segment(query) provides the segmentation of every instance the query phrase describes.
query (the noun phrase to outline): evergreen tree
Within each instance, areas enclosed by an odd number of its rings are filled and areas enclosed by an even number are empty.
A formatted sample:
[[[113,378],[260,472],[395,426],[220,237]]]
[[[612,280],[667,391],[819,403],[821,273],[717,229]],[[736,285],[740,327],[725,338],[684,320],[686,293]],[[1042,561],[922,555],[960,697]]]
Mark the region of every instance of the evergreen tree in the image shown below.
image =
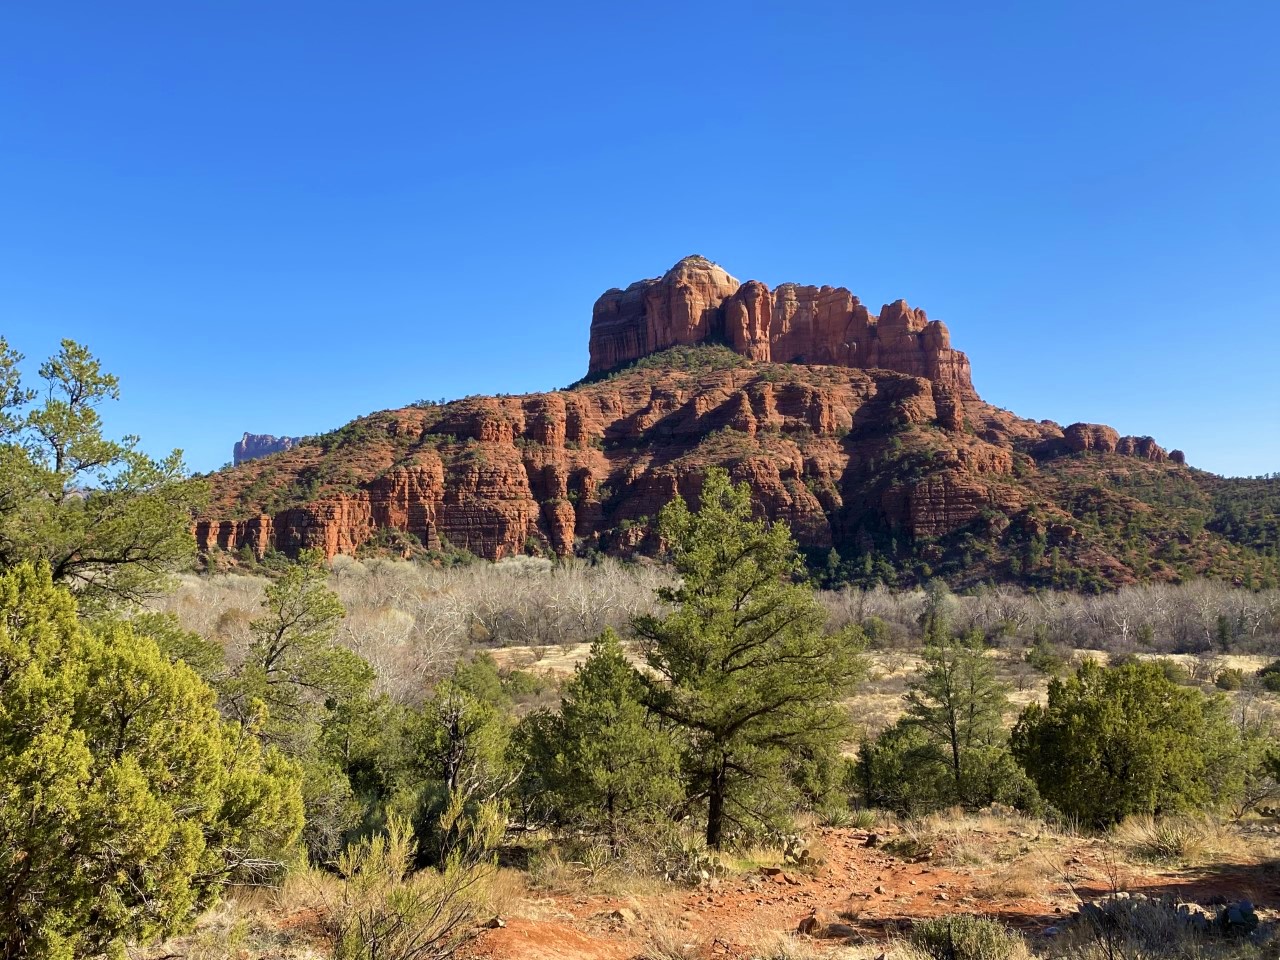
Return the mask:
[[[100,617],[92,626],[80,622],[71,592],[53,583],[48,567],[23,564],[0,576],[0,956],[10,960],[34,956],[63,960],[106,953],[122,956],[125,943],[146,943],[183,931],[231,879],[277,868],[302,827],[298,769],[237,724],[223,722],[216,711],[214,692],[183,664],[172,664],[150,639],[123,622]]]
[[[955,801],[972,806],[979,799],[969,793],[973,785],[972,759],[984,749],[1003,743],[1002,719],[1008,708],[1007,688],[997,680],[993,663],[983,653],[980,635],[962,639],[947,639],[927,648],[924,653],[925,671],[911,686],[907,696],[906,721],[919,727],[931,742],[941,747],[953,781]]]
[[[25,560],[48,562],[54,581],[74,586],[81,611],[93,612],[113,605],[134,603],[160,591],[170,571],[195,553],[189,520],[205,494],[201,485],[187,478],[180,451],[155,461],[138,450],[138,438],[105,439],[98,409],[103,402],[119,398],[119,384],[84,347],[70,340],[62,340],[61,351],[38,369],[45,386],[39,393],[22,387],[17,365],[22,358],[0,337],[0,570]]]
[[[334,642],[336,626],[346,614],[336,594],[327,585],[327,571],[321,554],[306,550],[264,589],[263,615],[249,624],[252,638],[246,659],[224,690],[224,699],[237,719],[248,719],[262,706],[268,713],[260,735],[267,741],[278,745],[292,756],[305,756],[320,736],[322,725],[335,706],[368,696],[373,680],[373,670],[360,656]]]
[[[628,824],[667,810],[680,798],[676,747],[644,705],[645,687],[640,675],[627,660],[617,635],[609,629],[593,643],[588,659],[580,665],[565,688],[560,713],[548,731],[552,769],[548,778],[565,816],[604,829],[615,849]]]
[[[997,680],[993,663],[984,655],[980,633],[963,638],[936,637],[924,652],[925,668],[908,690],[906,712],[895,725],[861,748],[858,769],[867,802],[911,815],[957,804],[975,808],[998,802],[1031,809],[1039,803],[1034,788],[1009,754],[1002,720],[1008,709],[1007,688]]]
[[[706,841],[714,849],[723,846],[727,828],[749,833],[778,819],[793,791],[785,772],[787,756],[807,745],[839,742],[846,728],[847,718],[840,704],[860,673],[860,634],[829,635],[824,631],[825,613],[803,581],[803,567],[787,525],[753,519],[748,485],[732,485],[725,470],[713,467],[705,477],[699,510],[693,513],[680,497],[663,508],[658,526],[679,580],[658,594],[672,609],[664,616],[641,616],[633,623],[654,674],[645,678],[650,708],[680,729],[686,750],[682,767],[689,798],[707,803]]]
[[[327,571],[321,554],[306,551],[264,590],[263,615],[250,624],[252,639],[244,662],[221,686],[223,709],[233,718],[255,726],[262,740],[304,764],[303,794],[306,810],[305,842],[313,858],[324,861],[336,855],[347,832],[358,823],[362,812],[343,762],[352,724],[375,709],[372,697],[373,669],[358,655],[334,642],[335,627],[345,614],[338,597],[327,587]]]
[[[496,692],[491,684],[478,681],[474,664],[458,664],[453,675],[439,683],[430,699],[408,719],[400,762],[395,775],[396,790],[387,812],[410,817],[416,829],[420,856],[436,864],[456,838],[440,827],[440,816],[450,802],[462,802],[471,813],[486,805],[502,809],[509,791],[520,775],[511,762],[513,722],[504,707],[471,692],[474,688]]]
[[[1156,814],[1208,808],[1233,802],[1243,788],[1244,772],[1239,734],[1227,718],[1222,700],[1172,682],[1157,664],[1133,661],[1109,669],[1087,659],[1072,678],[1051,680],[1046,705],[1032,704],[1023,711],[1014,729],[1011,742],[1014,755],[1036,783],[1042,795],[1062,811],[1096,827],[1113,823],[1131,814]]]

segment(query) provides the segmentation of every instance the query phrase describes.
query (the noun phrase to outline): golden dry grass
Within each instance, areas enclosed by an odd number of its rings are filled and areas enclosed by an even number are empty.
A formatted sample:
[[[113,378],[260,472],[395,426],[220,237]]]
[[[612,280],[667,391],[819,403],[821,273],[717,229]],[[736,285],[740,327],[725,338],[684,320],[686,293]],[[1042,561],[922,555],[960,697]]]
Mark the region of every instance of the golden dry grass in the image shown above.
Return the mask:
[[[1236,828],[1211,816],[1186,816],[1153,817],[1147,816],[1130,817],[1113,829],[1109,837],[1121,853],[1137,861],[1193,866],[1218,862],[1242,863],[1249,859],[1251,847]]]

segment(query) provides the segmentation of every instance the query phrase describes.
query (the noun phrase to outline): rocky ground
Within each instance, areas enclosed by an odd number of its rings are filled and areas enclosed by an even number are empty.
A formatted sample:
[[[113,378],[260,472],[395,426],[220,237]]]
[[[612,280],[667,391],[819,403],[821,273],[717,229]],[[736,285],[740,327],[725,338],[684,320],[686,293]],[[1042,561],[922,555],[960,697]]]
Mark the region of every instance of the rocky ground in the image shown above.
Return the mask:
[[[1034,952],[1048,951],[1084,923],[1079,913],[1152,898],[1212,917],[1244,902],[1255,909],[1266,933],[1280,914],[1280,826],[1259,821],[1243,827],[1188,820],[1188,841],[1175,855],[1155,847],[1151,825],[1139,821],[1100,837],[1055,829],[1007,812],[977,815],[944,814],[909,823],[879,822],[872,829],[822,828],[807,835],[805,864],[784,859],[780,850],[757,850],[740,859],[725,858],[724,871],[692,887],[567,862],[553,874],[503,868],[496,879],[493,901],[478,936],[463,952],[471,960],[712,960],[719,958],[887,960],[917,960],[905,941],[913,925],[924,918],[968,914],[992,918],[1023,933]],[[317,877],[303,874],[278,891],[239,891],[204,918],[194,934],[136,955],[138,960],[234,958],[312,960],[329,955],[316,893]]]
[[[536,889],[509,901],[500,927],[485,930],[471,956],[508,960],[584,960],[672,955],[742,958],[756,957],[782,936],[816,953],[852,958],[894,955],[895,942],[922,918],[952,914],[981,914],[1025,932],[1033,942],[1065,927],[1082,904],[1114,895],[1167,897],[1182,903],[1213,905],[1249,900],[1265,918],[1280,910],[1280,876],[1267,861],[1277,843],[1270,834],[1224,832],[1190,865],[1146,862],[1131,843],[1058,833],[1021,818],[992,817],[934,819],[917,828],[889,827],[876,830],[826,829],[814,835],[813,850],[820,862],[812,867],[761,866],[691,890],[662,891],[643,896],[594,895],[588,887],[579,892],[541,895]]]

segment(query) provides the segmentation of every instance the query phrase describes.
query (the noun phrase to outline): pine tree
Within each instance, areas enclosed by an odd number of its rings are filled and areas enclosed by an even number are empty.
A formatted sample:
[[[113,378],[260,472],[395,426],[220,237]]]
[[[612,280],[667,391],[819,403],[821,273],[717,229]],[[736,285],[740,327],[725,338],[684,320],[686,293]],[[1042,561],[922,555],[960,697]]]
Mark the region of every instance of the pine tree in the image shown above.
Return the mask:
[[[0,570],[26,560],[48,562],[54,581],[75,586],[81,611],[94,612],[114,605],[131,604],[159,592],[172,569],[195,553],[189,520],[205,494],[202,486],[188,477],[179,450],[157,461],[138,450],[139,438],[128,436],[117,441],[104,438],[99,406],[119,397],[119,384],[82,345],[63,339],[60,352],[40,367],[43,403],[33,406],[38,392],[22,387],[17,366],[22,358],[0,337]]]
[[[327,587],[327,571],[321,554],[306,550],[264,589],[263,615],[250,624],[252,638],[247,655],[234,674],[221,684],[223,710],[233,718],[255,726],[262,740],[302,763],[306,773],[302,786],[306,810],[305,844],[315,860],[329,860],[340,848],[346,832],[357,823],[361,813],[345,764],[345,739],[338,727],[348,727],[376,706],[371,698],[374,671],[359,655],[334,642],[337,624],[345,614],[339,598]]]
[[[748,485],[732,485],[725,470],[713,467],[705,477],[699,510],[693,513],[680,497],[662,509],[658,534],[669,549],[679,584],[659,592],[671,609],[665,616],[640,616],[634,623],[654,675],[646,677],[649,707],[680,729],[685,745],[683,773],[689,798],[707,803],[706,843],[720,849],[730,828],[746,834],[777,820],[792,792],[785,770],[785,758],[803,747],[841,740],[848,719],[840,703],[860,673],[860,635],[825,633],[825,613],[803,581],[803,566],[787,525],[753,519]]]
[[[679,799],[678,756],[670,736],[660,729],[644,704],[645,687],[641,676],[627,660],[618,636],[610,629],[594,642],[589,656],[565,687],[560,713],[548,731],[552,769],[549,779],[565,816],[604,829],[615,849],[629,824],[668,809]]]
[[[336,703],[347,703],[367,695],[373,682],[373,669],[355,653],[334,643],[336,629],[345,612],[337,596],[327,585],[327,571],[321,554],[306,550],[264,590],[263,614],[250,624],[252,639],[245,661],[223,690],[224,700],[237,719],[249,719],[263,705],[267,713],[261,736],[294,756],[304,756],[319,737],[321,726]]]
[[[925,672],[913,684],[908,694],[905,720],[923,730],[931,742],[941,747],[950,770],[956,802],[973,806],[979,799],[974,793],[974,761],[984,749],[1003,744],[1002,720],[1009,706],[1006,686],[997,679],[994,666],[982,650],[980,635],[962,639],[944,638],[924,650]]]
[[[1009,754],[1002,720],[1009,707],[1006,687],[998,681],[992,661],[984,655],[980,633],[964,638],[937,635],[936,629],[924,655],[925,669],[912,683],[907,695],[907,710],[897,723],[860,748],[857,771],[868,803],[911,815],[958,804],[974,808],[998,802],[1028,809],[1040,804],[1034,788]]]

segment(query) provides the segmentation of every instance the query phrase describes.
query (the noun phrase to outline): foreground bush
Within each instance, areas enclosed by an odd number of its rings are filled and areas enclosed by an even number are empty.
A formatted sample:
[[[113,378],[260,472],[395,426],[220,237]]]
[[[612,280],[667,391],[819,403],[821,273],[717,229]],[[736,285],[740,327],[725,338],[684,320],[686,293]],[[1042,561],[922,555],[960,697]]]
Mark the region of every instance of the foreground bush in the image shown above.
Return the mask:
[[[1047,705],[1032,704],[1021,715],[1011,737],[1012,751],[1036,784],[1042,796],[1061,811],[1091,825],[1105,826],[1134,814],[1158,814],[1212,808],[1232,802],[1244,788],[1245,758],[1241,738],[1226,716],[1221,702],[1171,681],[1157,664],[1133,662],[1109,669],[1087,660],[1072,678],[1050,682]]]
[[[921,920],[913,926],[910,943],[921,953],[932,960],[1010,960],[1027,956],[1026,946],[1021,937],[995,921],[970,915],[958,915]]]
[[[465,816],[463,798],[454,796],[441,818],[440,833],[458,838],[440,868],[411,873],[417,852],[411,825],[393,816],[385,833],[352,845],[338,860],[337,868],[344,881],[329,911],[336,960],[432,960],[451,956],[475,934],[478,916],[486,901],[487,887],[495,866],[490,850],[498,842],[505,826],[495,806],[485,805],[472,817]]]
[[[255,737],[218,717],[213,691],[183,664],[171,664],[153,642],[123,622],[106,621],[90,627],[79,620],[71,592],[54,584],[47,568],[23,564],[0,576],[0,955],[6,958],[38,957],[62,960],[106,953],[121,954],[126,943],[146,942],[181,931],[235,876],[273,869],[302,826],[298,771],[273,751],[263,753]]]

